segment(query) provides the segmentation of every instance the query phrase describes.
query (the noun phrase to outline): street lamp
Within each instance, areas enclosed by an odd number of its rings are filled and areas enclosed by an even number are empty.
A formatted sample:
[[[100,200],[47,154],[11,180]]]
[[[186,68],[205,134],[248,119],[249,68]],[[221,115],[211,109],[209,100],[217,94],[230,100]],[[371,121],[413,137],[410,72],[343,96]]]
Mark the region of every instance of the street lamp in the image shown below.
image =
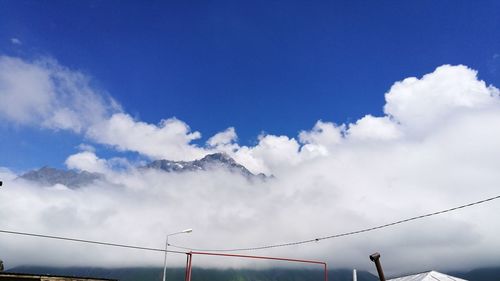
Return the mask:
[[[164,261],[163,279],[163,281],[166,281],[166,277],[167,261],[167,255],[169,243],[168,242],[169,236],[178,235],[176,234],[191,233],[192,231],[192,229],[185,229],[185,230],[178,232],[172,233],[167,235],[166,238],[165,250]]]

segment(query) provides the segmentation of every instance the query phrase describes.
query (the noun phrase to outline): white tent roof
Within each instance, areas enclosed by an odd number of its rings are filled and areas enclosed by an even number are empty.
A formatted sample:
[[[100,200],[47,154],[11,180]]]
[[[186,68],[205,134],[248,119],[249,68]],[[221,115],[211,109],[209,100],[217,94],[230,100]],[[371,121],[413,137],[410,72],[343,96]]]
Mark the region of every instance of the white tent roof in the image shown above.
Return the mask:
[[[455,277],[448,275],[435,271],[430,271],[422,273],[421,273],[400,277],[387,280],[388,281],[467,281],[467,280]]]

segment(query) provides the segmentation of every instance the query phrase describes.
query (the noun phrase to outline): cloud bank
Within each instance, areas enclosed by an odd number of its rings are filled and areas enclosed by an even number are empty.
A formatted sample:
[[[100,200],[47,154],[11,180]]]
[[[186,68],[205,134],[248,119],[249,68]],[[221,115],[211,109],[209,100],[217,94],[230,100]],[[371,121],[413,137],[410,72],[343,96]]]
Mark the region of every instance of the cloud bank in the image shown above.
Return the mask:
[[[26,61],[19,58],[4,56],[0,56],[0,102],[2,106],[0,110],[0,118],[19,125],[32,125],[57,130],[69,130],[80,133],[93,124],[107,118],[113,113],[120,110],[119,105],[105,93],[92,87],[89,77],[81,73],[62,66],[52,59],[46,58],[31,62]]]
[[[239,145],[235,128],[229,128],[209,138],[205,146],[192,144],[202,136],[181,120],[170,118],[151,124],[134,119],[110,98],[93,88],[85,75],[65,68],[53,61],[29,62],[17,58],[1,57],[0,62],[0,103],[10,103],[12,107],[0,109],[0,118],[13,124],[72,131],[82,136],[87,142],[107,145],[120,151],[135,151],[151,159],[193,160],[215,151],[224,151],[252,171],[276,175],[273,179],[263,182],[248,182],[244,177],[222,170],[174,174],[136,169],[124,159],[102,159],[88,146],[66,159],[67,167],[106,174],[106,180],[74,191],[60,185],[45,187],[15,179],[15,175],[7,169],[0,170],[5,187],[0,191],[0,220],[2,228],[163,248],[165,234],[188,228],[194,228],[193,234],[177,236],[169,242],[197,248],[240,248],[308,239],[369,227],[497,195],[500,187],[500,117],[499,90],[478,79],[476,71],[464,66],[445,65],[420,78],[407,78],[394,84],[385,95],[384,117],[368,115],[350,124],[339,124],[320,120],[311,129],[300,132],[296,138],[280,135],[261,134],[255,146]],[[373,267],[367,256],[375,251],[382,252],[385,270],[390,273],[435,269],[439,270],[462,269],[499,264],[500,224],[496,218],[500,208],[496,201],[483,205],[383,230],[306,245],[267,250],[257,254],[326,260],[334,267],[369,269]],[[8,264],[102,265],[116,266],[137,265],[162,265],[162,253],[148,253],[0,235],[0,252]],[[264,266],[255,262],[200,258],[198,266]],[[185,260],[172,256],[172,264],[181,266]],[[93,104],[81,109],[80,102],[92,99]]]

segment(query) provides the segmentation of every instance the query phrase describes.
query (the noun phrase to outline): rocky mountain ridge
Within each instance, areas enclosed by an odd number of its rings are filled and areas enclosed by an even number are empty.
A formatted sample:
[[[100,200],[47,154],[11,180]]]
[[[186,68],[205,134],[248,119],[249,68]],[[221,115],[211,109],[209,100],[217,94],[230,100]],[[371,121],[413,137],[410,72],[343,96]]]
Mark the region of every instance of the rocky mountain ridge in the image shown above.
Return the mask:
[[[257,174],[254,174],[245,167],[235,161],[235,160],[225,153],[213,153],[215,154],[210,154],[198,160],[188,161],[156,160],[143,167],[162,170],[168,172],[178,172],[201,171],[206,171],[216,169],[225,169],[232,172],[237,173],[249,178],[258,178],[265,179],[267,176],[261,173]]]
[[[69,187],[76,188],[89,184],[97,180],[104,180],[105,178],[103,174],[89,172],[85,171],[63,170],[45,166],[37,170],[33,170],[26,173],[18,177],[25,180],[36,182],[45,185],[50,185],[61,184]]]
[[[263,174],[254,174],[245,167],[237,162],[225,153],[214,153],[197,160],[189,161],[155,160],[146,165],[138,168],[143,170],[151,169],[155,169],[170,173],[176,173],[202,171],[208,171],[218,169],[222,169],[239,174],[251,180],[263,180],[268,177]],[[45,185],[52,186],[56,184],[61,184],[71,188],[77,188],[91,184],[98,180],[105,180],[105,175],[98,173],[93,173],[85,171],[65,170],[53,168],[45,166],[37,170],[32,170],[18,177],[21,179],[36,182]]]

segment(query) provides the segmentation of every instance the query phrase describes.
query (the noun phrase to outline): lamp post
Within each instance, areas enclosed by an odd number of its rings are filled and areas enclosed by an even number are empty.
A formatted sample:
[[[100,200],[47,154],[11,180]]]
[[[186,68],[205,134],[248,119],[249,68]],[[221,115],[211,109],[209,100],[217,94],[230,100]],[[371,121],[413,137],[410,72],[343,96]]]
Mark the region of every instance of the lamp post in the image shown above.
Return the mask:
[[[166,281],[166,277],[167,261],[167,256],[169,243],[168,242],[169,236],[178,235],[176,234],[191,233],[192,231],[192,229],[185,229],[185,230],[178,232],[172,233],[167,235],[166,238],[165,250],[164,261],[163,279],[163,281]]]

